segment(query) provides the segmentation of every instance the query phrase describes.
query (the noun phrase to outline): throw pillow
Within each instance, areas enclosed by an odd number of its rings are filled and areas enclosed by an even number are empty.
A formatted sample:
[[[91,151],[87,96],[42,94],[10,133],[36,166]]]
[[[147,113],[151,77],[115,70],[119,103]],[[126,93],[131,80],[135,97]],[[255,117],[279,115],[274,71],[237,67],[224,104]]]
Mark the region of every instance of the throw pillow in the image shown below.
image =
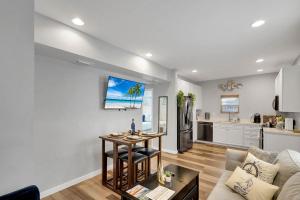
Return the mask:
[[[298,172],[288,179],[286,183],[283,186],[280,193],[279,194],[277,200],[299,200],[300,198],[300,172]]]
[[[269,163],[273,163],[278,155],[279,154],[275,152],[265,151],[263,150],[258,148],[258,147],[253,146],[249,148],[248,151],[249,152],[259,159],[263,160],[264,161]]]
[[[250,153],[249,152],[243,164],[242,165],[242,169],[246,171],[247,173],[251,174],[259,179],[268,183],[272,184],[275,177],[276,176],[279,169],[279,165],[274,165],[261,160],[257,158],[253,155]]]
[[[231,176],[227,181],[225,184],[230,188],[245,198],[249,200],[271,200],[276,191],[279,189],[278,187],[267,183],[256,178],[253,175],[249,174],[243,170],[239,167],[237,167]]]
[[[286,181],[292,176],[298,172],[300,172],[300,153],[295,151],[289,150],[285,150],[281,152],[276,159],[275,163],[279,164],[280,165],[278,173],[274,181],[274,185],[278,186],[281,188],[282,188]],[[276,198],[278,194],[275,194],[275,196]]]

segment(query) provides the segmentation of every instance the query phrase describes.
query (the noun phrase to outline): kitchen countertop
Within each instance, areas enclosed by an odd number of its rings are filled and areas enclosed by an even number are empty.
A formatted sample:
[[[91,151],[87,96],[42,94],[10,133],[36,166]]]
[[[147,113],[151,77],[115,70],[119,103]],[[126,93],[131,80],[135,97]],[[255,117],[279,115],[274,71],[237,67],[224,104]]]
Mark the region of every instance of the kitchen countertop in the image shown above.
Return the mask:
[[[196,121],[199,122],[206,122],[217,123],[232,124],[248,125],[263,125],[261,124],[253,123],[248,120],[242,120],[241,118],[240,122],[233,122],[227,121],[223,119],[212,119],[208,120],[204,119],[200,119]]]
[[[300,136],[300,133],[294,133],[294,131],[290,131],[286,130],[283,129],[283,130],[275,128],[269,128],[265,127],[263,128],[264,132],[264,133],[273,134],[289,135],[292,136]]]

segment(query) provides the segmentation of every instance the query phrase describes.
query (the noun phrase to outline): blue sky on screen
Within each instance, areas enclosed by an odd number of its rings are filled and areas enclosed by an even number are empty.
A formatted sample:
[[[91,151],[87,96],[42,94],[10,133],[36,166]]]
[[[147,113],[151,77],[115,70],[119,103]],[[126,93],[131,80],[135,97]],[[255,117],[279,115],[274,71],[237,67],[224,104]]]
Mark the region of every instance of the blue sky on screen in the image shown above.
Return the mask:
[[[126,80],[114,77],[109,77],[107,92],[107,94],[106,98],[109,99],[115,99],[126,100],[130,100],[130,95],[129,97],[128,92],[129,88],[134,87],[137,83],[137,82]],[[137,96],[136,100],[142,100],[144,91],[144,85],[143,83],[139,83],[141,84],[141,90],[142,92],[140,96]]]

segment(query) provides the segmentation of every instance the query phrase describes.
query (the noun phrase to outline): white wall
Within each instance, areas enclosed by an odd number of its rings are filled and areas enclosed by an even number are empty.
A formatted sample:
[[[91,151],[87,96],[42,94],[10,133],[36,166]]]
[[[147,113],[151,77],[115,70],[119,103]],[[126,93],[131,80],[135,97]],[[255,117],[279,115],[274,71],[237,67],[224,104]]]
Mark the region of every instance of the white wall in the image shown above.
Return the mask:
[[[96,68],[76,65],[72,63],[44,56],[36,55],[35,78],[35,114],[34,133],[35,151],[37,183],[42,191],[58,185],[75,178],[80,177],[91,172],[99,169],[101,165],[101,142],[98,137],[112,131],[122,131],[129,130],[132,118],[136,118],[137,129],[141,129],[141,110],[130,110],[126,111],[108,110],[103,109],[103,103],[105,92],[107,76],[112,75],[129,79],[133,78],[110,73]]]
[[[153,88],[153,122],[154,130],[157,131],[158,127],[158,100],[159,96],[168,96],[168,135],[163,137],[163,145],[162,143],[163,150],[172,153],[177,153],[177,100],[176,96],[179,90],[183,90],[186,95],[190,92],[196,94],[196,100],[194,108],[194,120],[193,135],[195,141],[196,139],[197,133],[196,114],[195,109],[202,109],[202,92],[200,86],[190,82],[178,78],[177,72],[175,70],[170,73],[170,78],[171,82],[161,83],[154,85],[148,86]],[[153,145],[157,145],[156,143]]]
[[[177,75],[176,71],[171,71],[169,75],[169,80],[173,81],[161,83],[149,86],[149,87],[153,88],[153,129],[154,131],[158,131],[158,100],[159,96],[167,96],[168,98],[168,117],[167,128],[168,128],[166,136],[162,137],[162,146],[163,150],[172,153],[177,153],[177,116],[176,95],[176,86],[177,82],[176,81]],[[157,141],[153,143],[155,144],[153,145],[157,147]]]
[[[104,41],[94,38],[89,35],[44,16],[37,14],[35,15],[34,34],[34,39],[35,43],[40,44],[51,47],[85,57],[112,65],[122,69],[126,69],[132,71],[137,72],[146,76],[154,77],[163,80],[167,80],[169,71],[168,69],[156,63],[150,61],[125,50],[112,45]]]
[[[219,80],[208,81],[200,83],[202,87],[203,103],[203,112],[211,112],[211,117],[220,118],[228,118],[228,114],[220,114],[220,95],[225,94],[239,94],[240,98],[240,113],[237,115],[242,119],[250,119],[251,115],[255,113],[268,114],[276,114],[272,107],[272,102],[274,98],[275,82],[276,73],[272,73],[270,74],[266,74],[251,76]],[[218,88],[219,84],[228,82],[226,80],[233,80],[243,84],[243,87],[232,92],[224,92]]]
[[[177,92],[180,90],[182,90],[187,97],[188,93],[192,93],[195,95],[196,99],[195,106],[194,104],[193,111],[193,139],[194,141],[197,140],[197,126],[196,113],[196,109],[202,109],[202,103],[203,105],[202,98],[202,90],[201,86],[197,85],[179,78],[177,80]]]
[[[33,56],[34,58],[33,39],[33,0],[22,1],[18,0],[2,0],[0,3],[0,24],[1,28],[0,35],[0,53],[1,57],[0,62],[0,161],[0,195],[34,183],[33,168],[34,165],[32,155],[32,144],[33,138],[32,134],[33,126],[33,111],[34,69]]]

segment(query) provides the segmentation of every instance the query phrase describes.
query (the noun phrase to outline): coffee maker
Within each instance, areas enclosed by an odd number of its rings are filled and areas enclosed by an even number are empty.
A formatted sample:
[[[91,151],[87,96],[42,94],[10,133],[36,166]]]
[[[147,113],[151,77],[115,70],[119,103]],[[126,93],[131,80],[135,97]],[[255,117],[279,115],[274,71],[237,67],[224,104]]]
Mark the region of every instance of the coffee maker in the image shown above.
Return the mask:
[[[251,118],[251,122],[256,123],[261,123],[261,115],[258,113],[254,113],[256,114],[253,114]]]

